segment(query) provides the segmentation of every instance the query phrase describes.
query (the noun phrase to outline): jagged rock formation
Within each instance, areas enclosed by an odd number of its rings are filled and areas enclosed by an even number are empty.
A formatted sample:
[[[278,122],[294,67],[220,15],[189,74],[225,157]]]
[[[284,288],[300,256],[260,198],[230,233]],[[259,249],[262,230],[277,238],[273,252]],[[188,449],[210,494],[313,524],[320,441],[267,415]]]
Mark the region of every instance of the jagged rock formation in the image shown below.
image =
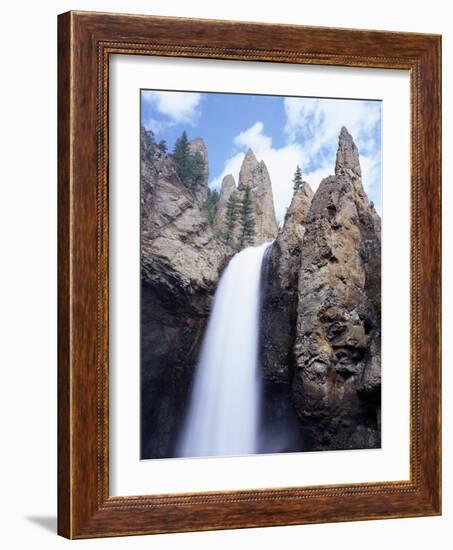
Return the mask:
[[[263,412],[262,410],[264,438],[272,448],[265,451],[286,450],[303,450],[303,440],[300,427],[295,415],[295,410],[291,402],[291,390],[295,367],[294,348],[296,333],[298,294],[298,281],[303,239],[305,230],[305,222],[311,203],[313,192],[308,183],[304,182],[302,187],[294,193],[291,204],[286,214],[283,225],[263,267],[263,292],[262,315],[260,335],[261,362],[264,384]]]
[[[298,280],[301,261],[301,253],[305,228],[305,222],[311,203],[313,192],[308,183],[304,182],[303,186],[294,193],[292,201],[285,217],[284,223],[272,248],[269,270],[269,277],[265,282],[266,288],[264,293],[262,334],[263,338],[263,353],[262,364],[265,378],[272,380],[278,380],[285,381],[289,380],[288,370],[291,360],[294,341],[297,312],[298,290]]]
[[[236,183],[232,175],[228,173],[222,180],[219,195],[219,199],[216,206],[214,225],[215,230],[220,233],[226,230],[227,208],[229,198],[233,192],[237,192]],[[239,226],[237,223],[234,234],[234,239],[236,239],[238,232]]]
[[[202,138],[198,137],[189,142],[189,149],[191,153],[199,153],[204,162],[203,180],[201,185],[197,186],[195,190],[195,195],[199,203],[202,204],[206,201],[208,192],[209,167],[208,160],[208,154],[205,142]]]
[[[178,176],[170,156],[154,151],[146,132],[142,132],[141,165],[141,258],[142,286],[141,309],[142,391],[142,458],[171,456],[184,409],[202,334],[209,314],[211,301],[220,273],[232,253],[214,235],[201,204],[202,199],[206,194],[207,179],[196,191],[191,190]],[[191,145],[204,152],[207,165],[207,152],[201,140],[194,140]]]
[[[246,185],[251,188],[255,222],[255,229],[256,233],[255,240],[255,246],[275,239],[278,229],[275,214],[272,190],[272,185],[268,171],[264,161],[258,162],[252,150],[249,149],[244,158],[239,174],[238,189],[241,194],[245,191]]]
[[[369,448],[380,447],[380,218],[368,200],[362,186],[358,151],[347,129],[342,127],[334,175],[323,180],[314,196],[306,219],[298,283],[298,313],[295,344],[296,366],[292,392],[296,410],[301,421],[308,446],[311,450]]]
[[[255,223],[255,245],[276,239],[264,261],[262,275],[263,294],[260,346],[264,393],[262,409],[262,452],[367,448],[380,447],[380,283],[380,219],[363,190],[358,151],[350,134],[343,128],[340,134],[334,175],[323,180],[314,195],[307,181],[295,192],[282,228],[278,230],[275,217],[271,182],[264,162],[258,162],[251,149],[245,154],[237,185],[232,175],[224,177],[211,228],[204,206],[207,198],[208,160],[206,147],[201,137],[190,141],[190,152],[199,152],[205,164],[203,181],[194,188],[178,176],[172,158],[155,147],[143,129],[141,144],[141,257],[142,279],[141,341],[142,351],[142,457],[171,457],[185,409],[199,348],[220,274],[235,250],[235,245],[222,242],[229,197],[235,192],[239,205],[249,188]],[[233,233],[233,241],[239,242],[239,218]]]
[[[232,193],[236,193],[238,203],[243,201],[246,188],[250,186],[255,226],[254,246],[276,239],[278,228],[275,215],[271,180],[264,161],[258,162],[252,150],[249,148],[242,163],[237,187],[234,179],[231,174],[224,177],[221,187],[219,200],[216,211],[215,224],[216,229],[221,232],[226,230],[226,212],[228,200]],[[239,223],[236,223],[231,242],[237,242],[240,230]]]
[[[308,182],[303,182],[303,184],[294,194],[290,205],[285,216],[283,227],[279,232],[274,248],[274,256],[276,263],[276,270],[283,289],[290,292],[297,289],[297,281],[298,271],[300,264],[301,254],[305,232],[305,224],[314,194]]]

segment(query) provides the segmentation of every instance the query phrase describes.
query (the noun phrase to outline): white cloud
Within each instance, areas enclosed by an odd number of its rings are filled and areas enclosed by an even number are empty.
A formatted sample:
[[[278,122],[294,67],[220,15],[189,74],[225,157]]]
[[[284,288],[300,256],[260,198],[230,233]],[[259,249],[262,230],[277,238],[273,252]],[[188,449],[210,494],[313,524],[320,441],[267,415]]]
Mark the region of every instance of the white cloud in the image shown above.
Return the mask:
[[[382,205],[381,167],[380,158],[377,158],[377,155],[361,155],[360,160],[362,171],[362,180],[365,191],[370,199],[373,201],[378,212],[381,213]]]
[[[311,187],[315,191],[319,185],[322,180],[330,175],[332,175],[334,171],[334,167],[332,167],[332,163],[325,163],[314,169],[308,172],[303,172],[303,179],[309,182]]]
[[[256,122],[253,126],[242,132],[234,138],[234,144],[242,148],[251,148],[256,155],[260,156],[262,151],[266,151],[270,149],[272,144],[272,138],[263,134],[264,126],[262,122]]]
[[[242,152],[237,153],[226,161],[223,169],[219,176],[214,178],[210,183],[211,188],[220,190],[222,180],[225,176],[230,174],[234,176],[236,184],[238,183],[238,177],[241,165],[245,155],[246,154]]]
[[[200,115],[199,106],[202,99],[202,94],[190,92],[170,92],[142,91],[143,100],[153,105],[158,112],[170,118],[173,123],[185,123],[193,125],[196,123]]]
[[[276,215],[279,222],[283,220],[287,208],[291,200],[293,192],[292,187],[292,181],[297,164],[301,162],[301,147],[297,144],[289,144],[283,148],[277,149],[272,147],[272,138],[264,134],[264,125],[259,121],[236,136],[233,141],[235,145],[243,150],[233,155],[226,163],[220,175],[211,181],[211,187],[219,188],[223,177],[228,174],[232,174],[237,184],[240,168],[244,157],[244,153],[249,147],[253,150],[258,160],[263,160],[268,169],[272,184]]]
[[[273,147],[272,137],[266,135],[263,123],[258,121],[238,134],[232,141],[239,151],[227,160],[221,174],[210,182],[212,187],[219,188],[224,176],[231,173],[237,182],[240,168],[245,150],[251,148],[258,159],[264,161],[271,177],[277,220],[281,223],[293,196],[292,181],[295,169],[298,164],[302,167],[304,179],[316,190],[323,178],[334,173],[338,137],[342,126],[346,126],[353,137],[359,149],[364,188],[380,211],[380,143],[375,140],[374,131],[380,117],[380,104],[362,101],[342,100],[328,100],[293,98],[285,98],[284,103],[286,117],[285,132],[287,140],[285,145],[279,148]]]
[[[147,129],[152,129],[155,135],[157,133],[163,132],[175,124],[171,121],[158,120],[157,118],[149,117],[144,120],[144,124]]]
[[[320,103],[318,99],[298,98],[284,98],[284,105],[286,117],[285,131],[290,141],[295,141],[299,133],[303,131],[307,134],[314,134],[315,129],[319,127],[322,122],[322,112],[320,108]]]
[[[285,132],[290,142],[298,140],[303,142],[308,141],[306,148],[311,155],[316,154],[323,146],[331,146],[337,139],[342,126],[346,126],[357,143],[363,139],[363,148],[373,146],[374,142],[370,139],[370,135],[380,117],[380,103],[368,101],[331,99],[285,98],[284,102],[286,117]]]
[[[275,211],[278,223],[282,223],[287,208],[291,201],[293,193],[293,185],[292,181],[297,164],[301,164],[302,152],[299,144],[289,144],[281,148],[277,149],[270,147],[262,150],[257,154],[258,160],[263,160],[267,166],[271,180],[274,198]]]
[[[338,136],[343,125],[347,127],[359,149],[363,184],[369,198],[375,202],[380,211],[380,194],[381,174],[380,170],[381,156],[380,140],[376,138],[376,126],[380,119],[380,103],[371,101],[292,98],[285,98],[284,102],[286,117],[285,132],[289,143],[300,143],[302,150],[302,166],[305,177],[315,190],[323,178],[333,173]]]

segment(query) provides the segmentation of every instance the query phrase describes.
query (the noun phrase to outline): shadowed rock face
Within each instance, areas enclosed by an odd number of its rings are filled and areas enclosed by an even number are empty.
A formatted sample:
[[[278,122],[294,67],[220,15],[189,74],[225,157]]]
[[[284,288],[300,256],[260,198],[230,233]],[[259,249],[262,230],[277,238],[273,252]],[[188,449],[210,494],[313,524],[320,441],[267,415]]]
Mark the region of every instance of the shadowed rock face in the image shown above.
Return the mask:
[[[167,457],[172,455],[183,414],[203,332],[208,318],[212,297],[221,271],[231,254],[214,236],[200,201],[206,190],[199,189],[194,193],[182,182],[176,173],[171,158],[158,152],[152,156],[146,155],[147,145],[147,136],[142,134],[141,181],[141,363],[142,457]]]
[[[264,448],[264,452],[290,451],[303,450],[304,446],[300,423],[297,419],[291,396],[291,386],[295,368],[294,353],[294,345],[296,337],[296,328],[298,293],[298,280],[302,246],[306,219],[314,193],[306,181],[303,186],[295,192],[283,225],[269,253],[269,257],[263,266],[263,296],[260,344],[264,394],[262,416],[263,439],[268,443]]]
[[[290,381],[290,366],[293,362],[293,347],[295,339],[298,296],[298,281],[301,259],[301,254],[305,229],[305,222],[314,192],[305,181],[303,186],[295,192],[290,206],[285,217],[284,225],[280,230],[270,254],[268,271],[264,279],[264,296],[262,310],[262,365],[265,378],[269,380],[279,380],[286,382]]]
[[[313,450],[367,448],[380,447],[380,341],[381,333],[380,310],[380,218],[369,203],[362,186],[358,151],[349,133],[343,128],[340,135],[335,174],[323,180],[314,196],[306,219],[298,281],[298,298],[295,349],[295,371],[292,390],[295,406],[303,427],[308,447]]]

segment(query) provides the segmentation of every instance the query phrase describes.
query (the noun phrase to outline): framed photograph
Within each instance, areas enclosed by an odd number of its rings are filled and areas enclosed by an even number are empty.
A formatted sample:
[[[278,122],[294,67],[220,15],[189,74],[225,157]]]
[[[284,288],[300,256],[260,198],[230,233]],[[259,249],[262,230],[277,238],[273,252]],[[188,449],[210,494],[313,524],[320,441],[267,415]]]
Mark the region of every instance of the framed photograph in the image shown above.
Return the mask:
[[[58,531],[67,538],[80,538],[436,515],[441,513],[440,241],[441,213],[441,38],[435,35],[79,12],[59,15],[58,196],[59,212]]]

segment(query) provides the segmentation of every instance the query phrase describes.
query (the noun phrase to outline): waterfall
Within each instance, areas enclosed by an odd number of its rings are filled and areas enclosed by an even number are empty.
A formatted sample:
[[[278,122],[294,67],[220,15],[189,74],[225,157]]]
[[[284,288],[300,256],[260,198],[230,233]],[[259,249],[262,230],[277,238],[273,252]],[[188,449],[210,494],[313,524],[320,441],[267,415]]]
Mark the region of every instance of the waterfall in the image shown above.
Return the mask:
[[[261,384],[258,362],[261,296],[261,268],[268,242],[257,247],[246,248],[231,259],[221,278],[215,294],[212,310],[202,344],[188,410],[178,446],[177,455],[183,457],[237,455],[257,453]]]

